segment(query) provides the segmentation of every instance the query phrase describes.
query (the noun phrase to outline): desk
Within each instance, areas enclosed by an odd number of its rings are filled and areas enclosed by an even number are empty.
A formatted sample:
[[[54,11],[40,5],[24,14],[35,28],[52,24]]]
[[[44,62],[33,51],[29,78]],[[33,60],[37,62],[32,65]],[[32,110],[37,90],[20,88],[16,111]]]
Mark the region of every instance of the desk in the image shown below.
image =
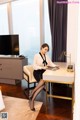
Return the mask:
[[[73,106],[73,101],[74,95],[73,97],[74,92],[73,94],[74,90],[74,72],[67,72],[67,63],[61,62],[56,62],[55,64],[59,65],[60,67],[61,68],[55,71],[51,70],[46,70],[43,74],[43,80],[45,81],[46,85],[46,91],[48,90],[47,83],[56,83],[65,84],[72,85],[72,97],[67,97],[55,95],[47,94],[47,92],[46,93],[46,104],[47,102],[47,98],[50,97],[64,99],[68,100],[72,100],[72,108]]]

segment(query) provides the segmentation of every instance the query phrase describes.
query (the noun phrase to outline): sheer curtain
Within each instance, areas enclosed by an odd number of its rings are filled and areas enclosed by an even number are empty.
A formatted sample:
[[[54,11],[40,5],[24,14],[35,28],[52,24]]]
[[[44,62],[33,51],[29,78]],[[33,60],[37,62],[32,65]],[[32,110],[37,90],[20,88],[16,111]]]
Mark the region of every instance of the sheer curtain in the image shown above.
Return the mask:
[[[52,56],[52,51],[51,38],[50,26],[49,17],[48,7],[48,3],[47,0],[44,0],[44,40],[47,44],[48,42],[48,44],[50,48],[49,53],[48,52],[50,59]]]
[[[27,57],[28,59],[28,63],[31,64],[33,63],[33,59],[35,54],[39,52],[40,48],[40,0],[19,0],[15,2],[12,2],[12,10],[13,26],[13,33],[15,34],[19,34],[19,38],[20,54],[21,54]]]
[[[0,35],[9,34],[8,21],[8,15],[7,8],[7,4],[0,4]]]

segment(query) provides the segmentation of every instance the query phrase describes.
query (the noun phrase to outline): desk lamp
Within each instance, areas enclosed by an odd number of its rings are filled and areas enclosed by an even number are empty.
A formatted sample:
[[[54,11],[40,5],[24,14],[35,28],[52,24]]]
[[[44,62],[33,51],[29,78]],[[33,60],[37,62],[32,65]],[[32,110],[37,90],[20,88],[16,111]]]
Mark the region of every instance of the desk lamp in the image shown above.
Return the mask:
[[[67,67],[67,71],[69,72],[73,72],[73,65],[71,64],[71,54],[67,55],[65,51],[64,54],[67,58],[69,58],[70,59],[69,63]]]
[[[73,65],[71,63],[71,54],[67,55],[68,54],[64,51],[63,51],[60,56],[59,59],[60,60],[61,60],[63,55],[70,59],[69,62],[68,66],[67,67],[67,71],[69,72],[73,72]]]

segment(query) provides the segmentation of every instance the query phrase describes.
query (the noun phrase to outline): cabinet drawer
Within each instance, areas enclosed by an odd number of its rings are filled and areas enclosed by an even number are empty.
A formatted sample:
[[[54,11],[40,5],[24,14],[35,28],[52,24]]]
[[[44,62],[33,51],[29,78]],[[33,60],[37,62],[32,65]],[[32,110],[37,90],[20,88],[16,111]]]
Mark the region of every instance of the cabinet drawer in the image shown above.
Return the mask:
[[[22,79],[23,77],[23,71],[22,73],[23,69],[23,60],[17,59],[18,60],[14,59],[3,59],[5,60],[0,60],[0,78],[13,79]]]

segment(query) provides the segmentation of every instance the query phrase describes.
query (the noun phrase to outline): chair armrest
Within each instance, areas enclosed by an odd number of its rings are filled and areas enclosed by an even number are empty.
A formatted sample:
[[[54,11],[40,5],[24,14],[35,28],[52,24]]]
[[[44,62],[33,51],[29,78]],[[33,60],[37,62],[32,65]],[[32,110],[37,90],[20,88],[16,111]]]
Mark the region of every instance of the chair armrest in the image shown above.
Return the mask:
[[[24,76],[26,76],[29,81],[29,75],[26,72],[23,71]],[[24,78],[25,78],[25,77]]]
[[[29,68],[28,69],[29,66],[28,65],[23,67],[23,72],[28,78],[28,80],[31,80],[31,74]]]

